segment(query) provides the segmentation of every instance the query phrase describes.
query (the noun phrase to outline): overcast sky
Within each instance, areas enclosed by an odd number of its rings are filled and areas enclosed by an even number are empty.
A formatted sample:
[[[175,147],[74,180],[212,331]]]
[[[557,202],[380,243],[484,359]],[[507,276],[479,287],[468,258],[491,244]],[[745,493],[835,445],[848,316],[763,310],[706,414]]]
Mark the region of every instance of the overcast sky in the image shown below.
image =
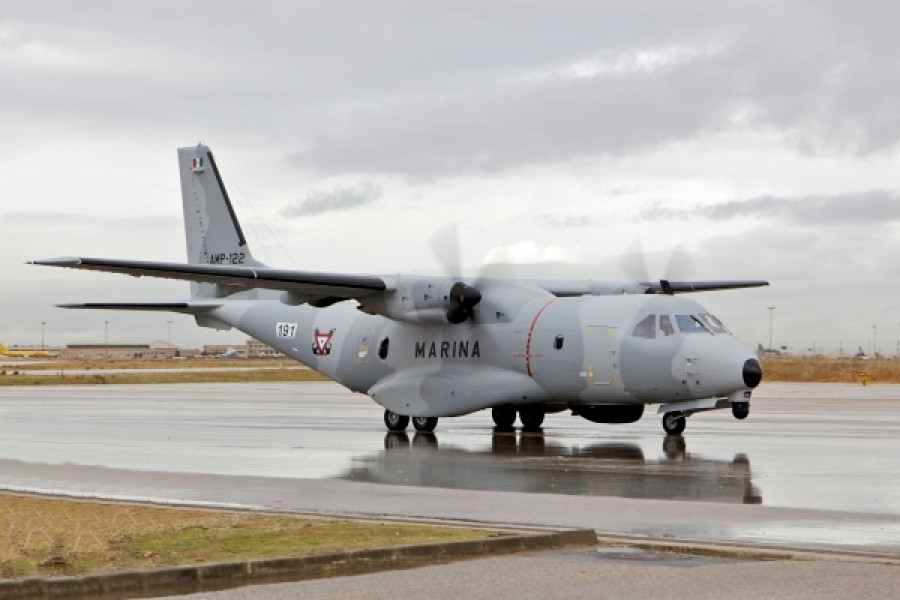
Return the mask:
[[[774,343],[844,353],[871,345],[874,324],[881,352],[894,354],[900,337],[900,170],[897,159],[900,136],[900,6],[895,2],[763,1],[403,2],[69,1],[3,0],[0,11],[0,342],[39,344],[43,320],[48,344],[102,341],[106,319],[111,343],[166,339],[170,319],[174,344],[242,342],[244,336],[196,328],[189,317],[53,309],[57,301],[174,300],[186,296],[186,284],[23,265],[27,259],[74,255],[181,261],[185,255],[175,148],[202,142],[212,146],[257,258],[284,268],[382,273],[442,271],[428,240],[445,222],[459,222],[463,265],[474,273],[487,256],[573,262],[595,279],[622,279],[621,256],[640,243],[646,252],[652,277],[768,278],[771,288],[696,295],[748,344],[768,343],[770,306],[774,306]]]

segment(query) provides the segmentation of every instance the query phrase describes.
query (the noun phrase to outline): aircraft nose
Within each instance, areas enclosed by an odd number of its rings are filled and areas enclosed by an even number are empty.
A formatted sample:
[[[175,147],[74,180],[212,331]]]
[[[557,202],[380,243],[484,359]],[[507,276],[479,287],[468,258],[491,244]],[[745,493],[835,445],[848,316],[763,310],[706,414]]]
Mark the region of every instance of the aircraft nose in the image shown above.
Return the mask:
[[[743,366],[743,380],[746,386],[750,388],[754,388],[758,386],[762,378],[762,367],[757,359],[752,358],[747,360],[746,360]]]

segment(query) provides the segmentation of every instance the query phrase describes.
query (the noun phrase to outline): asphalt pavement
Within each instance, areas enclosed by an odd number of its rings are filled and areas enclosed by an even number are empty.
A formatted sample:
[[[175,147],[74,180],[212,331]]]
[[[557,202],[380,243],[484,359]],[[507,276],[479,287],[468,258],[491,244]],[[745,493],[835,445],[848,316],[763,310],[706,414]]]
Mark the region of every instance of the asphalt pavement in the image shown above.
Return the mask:
[[[565,414],[549,415],[541,432],[495,432],[488,412],[441,421],[434,435],[386,435],[378,405],[333,383],[251,383],[227,384],[55,386],[0,388],[0,487],[15,490],[183,504],[425,520],[589,528],[639,538],[695,540],[766,547],[806,547],[878,557],[900,554],[900,385],[764,384],[755,392],[749,420],[737,421],[724,411],[693,416],[683,437],[666,438],[655,413],[629,425],[599,425]],[[689,584],[692,598],[719,592],[728,581],[755,582],[753,597],[767,596],[766,590],[793,590],[789,597],[841,597],[842,584],[855,591],[842,597],[897,597],[897,566],[836,562],[830,571],[818,563],[736,561],[732,559],[655,559],[566,552],[509,557],[333,581],[309,582],[282,593],[277,586],[261,596],[220,597],[373,597],[381,587],[415,597],[441,598],[450,581],[492,591],[492,597],[546,597],[550,590],[567,590],[555,597],[603,597],[605,593],[647,597],[677,597]],[[733,585],[726,588],[730,597],[743,597]]]

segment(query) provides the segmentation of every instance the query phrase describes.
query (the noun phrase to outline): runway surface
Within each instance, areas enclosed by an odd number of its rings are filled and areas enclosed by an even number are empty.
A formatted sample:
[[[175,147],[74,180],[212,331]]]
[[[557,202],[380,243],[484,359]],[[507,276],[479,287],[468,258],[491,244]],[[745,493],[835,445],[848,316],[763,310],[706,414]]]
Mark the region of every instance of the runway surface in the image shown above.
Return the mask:
[[[0,387],[0,488],[53,493],[310,512],[328,512],[537,525],[587,527],[624,534],[755,543],[830,546],[900,555],[900,385],[763,384],[754,395],[750,419],[738,421],[725,411],[694,415],[683,437],[667,439],[652,408],[638,424],[598,425],[567,414],[549,415],[541,433],[495,433],[488,412],[441,421],[434,436],[385,434],[381,409],[370,400],[331,383],[250,383],[244,384]]]

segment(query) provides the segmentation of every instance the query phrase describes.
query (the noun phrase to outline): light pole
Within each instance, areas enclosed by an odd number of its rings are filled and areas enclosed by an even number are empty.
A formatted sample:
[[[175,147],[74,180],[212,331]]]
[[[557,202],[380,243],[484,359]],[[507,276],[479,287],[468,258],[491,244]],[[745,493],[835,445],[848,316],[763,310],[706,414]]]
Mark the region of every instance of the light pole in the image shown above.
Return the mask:
[[[768,346],[770,353],[773,349],[773,315],[775,307],[771,305],[768,309],[770,314],[769,317],[769,346]]]
[[[46,322],[42,320],[41,325],[41,347],[42,351],[46,351],[45,338],[45,330]]]
[[[109,358],[108,351],[108,332],[110,321],[106,320],[104,322],[105,327],[105,331],[104,354],[106,360],[110,359]]]
[[[877,327],[878,326],[874,325],[872,326],[873,332],[873,347],[872,354],[873,358],[877,356]]]

